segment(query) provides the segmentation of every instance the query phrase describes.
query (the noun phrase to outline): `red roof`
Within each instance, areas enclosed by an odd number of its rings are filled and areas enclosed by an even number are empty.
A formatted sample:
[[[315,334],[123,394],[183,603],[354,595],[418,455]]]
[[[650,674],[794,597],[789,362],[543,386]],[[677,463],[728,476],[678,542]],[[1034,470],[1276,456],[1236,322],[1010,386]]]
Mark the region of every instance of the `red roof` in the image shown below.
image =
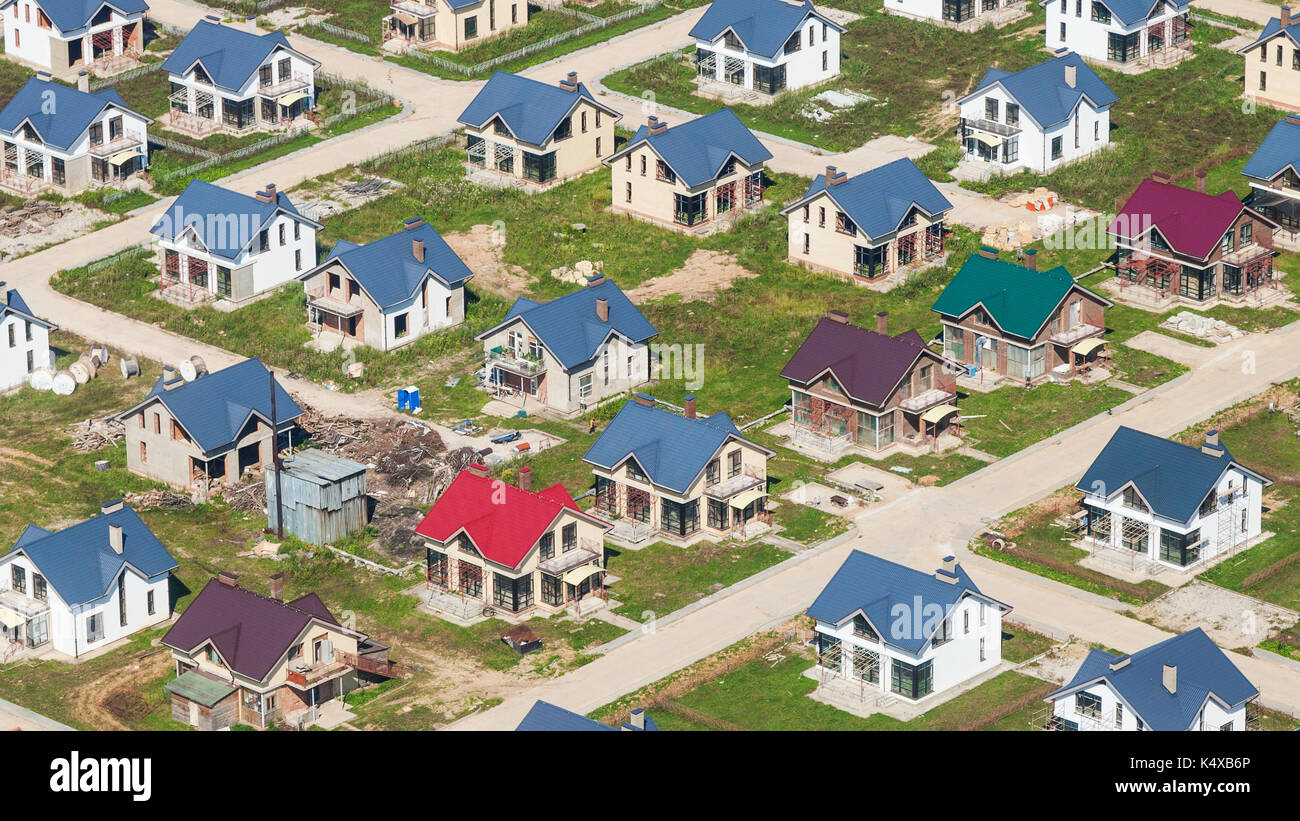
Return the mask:
[[[1155,226],[1174,251],[1202,260],[1209,255],[1245,207],[1231,190],[1213,196],[1173,184],[1147,179],[1141,183],[1112,223],[1108,232],[1126,239],[1137,239],[1150,224]]]
[[[515,569],[565,508],[587,515],[578,508],[574,500],[560,483],[537,492],[525,491],[490,477],[477,475],[467,470],[458,474],[417,527],[416,533],[444,543],[463,527],[475,546],[486,559]]]

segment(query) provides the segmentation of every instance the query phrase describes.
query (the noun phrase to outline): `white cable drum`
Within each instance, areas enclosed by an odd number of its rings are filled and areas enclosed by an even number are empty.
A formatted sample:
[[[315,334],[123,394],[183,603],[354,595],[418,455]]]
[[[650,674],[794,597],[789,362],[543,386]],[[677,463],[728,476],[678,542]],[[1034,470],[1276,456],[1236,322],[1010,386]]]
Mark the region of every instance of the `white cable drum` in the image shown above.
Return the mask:
[[[201,377],[207,375],[209,372],[204,359],[201,356],[195,355],[190,358],[189,363],[193,366],[195,374],[195,378]]]
[[[71,395],[77,387],[77,383],[72,374],[65,370],[53,374],[51,389],[55,394],[63,396]]]
[[[37,368],[30,374],[29,383],[32,388],[39,391],[47,391],[52,388],[53,380],[53,372],[48,368]]]
[[[182,379],[187,383],[192,381],[197,378],[198,374],[196,369],[192,362],[188,360],[184,360],[177,366],[177,370]]]
[[[140,368],[138,362],[135,358],[123,358],[119,360],[119,366],[124,379],[128,379],[140,375]]]

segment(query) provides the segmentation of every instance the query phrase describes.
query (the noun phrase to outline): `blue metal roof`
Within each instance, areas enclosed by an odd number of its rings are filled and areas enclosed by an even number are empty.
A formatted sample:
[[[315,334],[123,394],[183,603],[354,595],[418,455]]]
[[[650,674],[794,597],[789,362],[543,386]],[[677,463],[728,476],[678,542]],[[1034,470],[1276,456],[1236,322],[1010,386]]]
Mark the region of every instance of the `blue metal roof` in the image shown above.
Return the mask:
[[[972,93],[964,97],[963,101],[971,99],[998,82],[1029,116],[1044,129],[1068,120],[1080,100],[1086,97],[1098,109],[1105,109],[1119,98],[1078,54],[1072,52],[1014,73],[991,67]],[[1076,82],[1074,88],[1066,84],[1065,67],[1073,65],[1076,70]]]
[[[161,69],[182,76],[197,62],[201,64],[216,86],[233,91],[240,91],[268,56],[277,48],[283,47],[317,64],[291,47],[285,35],[278,30],[261,34],[257,34],[204,19],[199,21],[161,65]]]
[[[21,550],[69,607],[99,599],[106,594],[125,565],[130,565],[146,578],[151,579],[175,569],[178,563],[131,507],[124,505],[120,510],[102,514],[57,532],[51,532],[29,524],[10,552]],[[123,553],[117,554],[110,545],[109,525],[121,526],[123,534]]]
[[[68,151],[106,107],[113,105],[148,122],[153,120],[130,109],[114,89],[106,89],[92,94],[55,82],[32,76],[0,112],[0,131],[12,135],[24,121],[29,122],[44,143]]]
[[[156,399],[162,403],[205,453],[212,453],[228,447],[236,441],[250,418],[256,415],[269,424],[271,413],[268,369],[255,357],[169,389],[164,384],[165,377],[160,377],[144,401],[119,416],[125,419]],[[279,427],[303,414],[302,410],[277,381],[276,386],[276,422]]]
[[[286,213],[315,228],[320,228],[319,224],[299,214],[285,193],[279,192],[274,204],[197,179],[192,179],[190,183],[151,229],[152,233],[168,240],[174,240],[188,229],[193,228],[203,246],[214,255],[234,261],[276,214]]]
[[[955,583],[939,580],[934,573],[924,573],[856,549],[850,554],[807,611],[807,615],[818,621],[837,625],[861,611],[885,643],[919,656],[942,622],[927,611],[937,604],[945,617],[953,606],[965,595],[972,594],[1010,610],[1009,606],[983,595],[958,562],[955,569]]]
[[[566,369],[573,369],[593,360],[611,332],[615,332],[634,343],[643,342],[657,335],[657,331],[639,310],[611,280],[606,279],[546,303],[541,303],[521,297],[512,305],[503,321],[476,338],[482,340],[516,317],[522,318],[538,339]],[[608,322],[599,320],[596,303],[599,298],[608,302]]]
[[[1274,36],[1281,30],[1280,18],[1271,18],[1265,25],[1261,32],[1252,43],[1237,49],[1237,54],[1247,51]],[[1300,46],[1300,17],[1293,16],[1290,23],[1284,33],[1290,39]]]
[[[1149,19],[1156,10],[1163,7],[1166,0],[1098,0],[1110,10],[1114,16],[1127,26],[1131,26]],[[1190,6],[1190,0],[1168,0],[1179,11],[1187,11]]]
[[[418,292],[429,274],[449,288],[455,288],[471,278],[473,273],[432,226],[423,221],[417,228],[406,228],[386,237],[361,245],[339,240],[322,265],[299,276],[302,280],[334,260],[341,262],[381,309],[411,300]],[[412,240],[422,240],[424,248],[424,261],[416,261]]]
[[[124,15],[147,12],[149,7],[145,0],[114,0],[110,3],[103,0],[33,0],[33,3],[43,10],[60,32],[65,33],[88,26],[100,9],[107,6],[118,11]],[[6,9],[18,0],[8,0],[0,5],[0,10]]]
[[[1276,123],[1242,169],[1242,175],[1262,180],[1270,180],[1289,166],[1300,170],[1300,123],[1284,118]]]
[[[1222,456],[1207,455],[1200,449],[1121,425],[1116,431],[1075,487],[1084,492],[1109,498],[1131,481],[1155,514],[1176,522],[1189,521],[1229,467],[1239,468],[1253,476],[1259,475],[1237,464],[1226,448],[1221,446]]]
[[[843,28],[817,12],[812,3],[806,0],[799,6],[783,0],[714,0],[689,33],[690,37],[712,42],[730,28],[750,53],[772,58],[781,54],[786,42],[799,28],[810,13],[837,31],[844,32]]]
[[[587,462],[611,471],[631,456],[654,484],[684,494],[724,443],[731,437],[748,442],[726,413],[720,412],[710,416],[690,419],[665,408],[642,405],[634,399],[627,401],[582,458]],[[769,454],[765,447],[749,442]]]
[[[516,731],[618,731],[618,729],[538,699],[516,728]],[[658,727],[648,715],[644,718],[646,731],[657,731]],[[621,729],[637,729],[625,723]]]
[[[496,71],[459,117],[459,123],[476,128],[484,126],[494,117],[499,115],[516,138],[531,145],[540,145],[547,140],[580,99],[585,98],[608,112],[618,120],[621,116],[596,100],[584,84],[578,83],[576,93],[562,88],[557,84],[546,83],[502,71]]]
[[[621,150],[604,161],[608,165],[643,142],[648,143],[688,187],[703,185],[715,179],[733,153],[749,166],[771,159],[772,155],[730,109],[723,108],[712,113],[669,128],[655,135],[649,134],[648,127],[643,124],[631,139]]]
[[[1212,696],[1231,709],[1258,695],[1259,691],[1235,666],[1223,651],[1198,627],[1188,632],[1172,637],[1131,655],[1127,665],[1117,670],[1110,670],[1111,664],[1124,658],[1093,647],[1069,684],[1045,696],[1045,701],[1054,701],[1099,681],[1105,681],[1150,729],[1161,731],[1188,731],[1208,697]],[[1164,666],[1176,667],[1176,692],[1170,693],[1163,685]]]
[[[18,316],[34,324],[50,329],[57,329],[55,325],[39,318],[30,309],[17,290],[12,288],[0,295],[0,323],[10,314]]]
[[[953,206],[909,158],[902,158],[845,180],[830,187],[828,193],[867,237],[874,239],[896,231],[915,206],[933,217],[949,211]],[[792,212],[816,195],[828,189],[824,174],[818,174],[801,199],[783,210],[783,214]]]

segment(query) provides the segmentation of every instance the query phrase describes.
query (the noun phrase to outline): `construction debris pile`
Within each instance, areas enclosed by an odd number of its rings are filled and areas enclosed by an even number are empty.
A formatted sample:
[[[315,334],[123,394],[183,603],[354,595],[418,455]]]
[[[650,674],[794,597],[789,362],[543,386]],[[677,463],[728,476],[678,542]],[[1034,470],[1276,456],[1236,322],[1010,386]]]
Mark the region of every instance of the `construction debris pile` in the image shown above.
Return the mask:
[[[1161,326],[1174,331],[1218,344],[1224,343],[1243,336],[1244,332],[1225,321],[1187,311],[1181,311],[1164,321]]]
[[[69,434],[73,441],[73,447],[80,453],[90,453],[111,445],[124,437],[124,426],[122,422],[110,417],[88,419],[73,425],[69,428]]]
[[[176,510],[188,508],[194,504],[190,496],[186,494],[169,490],[154,489],[143,492],[136,492],[125,494],[123,500],[137,511],[158,509],[169,510]]]
[[[550,276],[562,282],[578,284],[582,284],[595,274],[603,272],[603,261],[595,261],[583,260],[576,263],[572,267],[564,266],[550,270]]]
[[[0,211],[0,235],[10,238],[18,238],[24,235],[36,235],[46,233],[49,228],[73,211],[71,206],[40,199],[32,199],[24,202],[20,208],[7,207]]]

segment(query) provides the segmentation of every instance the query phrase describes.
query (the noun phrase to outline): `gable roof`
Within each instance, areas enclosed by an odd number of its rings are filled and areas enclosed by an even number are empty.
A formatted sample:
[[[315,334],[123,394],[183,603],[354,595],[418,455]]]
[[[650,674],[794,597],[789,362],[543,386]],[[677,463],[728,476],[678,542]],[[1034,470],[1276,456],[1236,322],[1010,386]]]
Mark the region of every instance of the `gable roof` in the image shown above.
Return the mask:
[[[22,318],[29,322],[54,331],[57,326],[36,316],[16,289],[3,290],[4,283],[0,281],[0,322],[4,321],[10,315]]]
[[[31,0],[43,10],[60,32],[65,33],[88,26],[100,9],[106,6],[126,15],[148,12],[149,6],[144,0],[70,0]],[[8,0],[0,4],[0,10],[6,9],[18,0]]]
[[[29,523],[9,553],[22,551],[68,606],[73,607],[98,599],[106,594],[125,567],[131,566],[148,580],[175,569],[178,563],[131,507],[124,505],[119,509],[104,513],[54,533]],[[119,555],[111,548],[109,527],[114,525],[121,527],[123,552]]]
[[[154,121],[128,107],[114,88],[91,93],[38,77],[30,77],[0,112],[0,131],[11,134],[16,132],[25,120],[46,144],[62,150],[70,150],[96,118],[110,105],[133,115],[148,123]]]
[[[235,442],[251,417],[256,416],[270,423],[271,411],[268,369],[255,357],[169,389],[165,385],[166,376],[160,376],[145,400],[118,416],[125,419],[156,399],[162,403],[205,453],[211,453]],[[275,384],[276,398],[276,422],[279,427],[304,413],[277,380]]]
[[[1241,173],[1246,176],[1262,180],[1270,180],[1289,167],[1300,172],[1300,123],[1285,116],[1276,123],[1244,166]]]
[[[163,70],[179,75],[185,74],[197,63],[201,64],[216,86],[233,91],[239,91],[258,69],[264,60],[277,48],[285,48],[316,66],[319,62],[293,49],[283,33],[277,30],[259,34],[228,26],[206,19],[201,19],[160,66]]]
[[[1112,15],[1126,26],[1144,21],[1162,11],[1161,7],[1167,2],[1178,10],[1186,10],[1190,5],[1190,0],[1096,0],[1111,11]],[[1040,5],[1046,5],[1054,0],[1040,0]]]
[[[730,109],[722,108],[712,113],[668,128],[653,136],[646,125],[642,125],[623,148],[602,162],[610,164],[644,142],[648,144],[689,188],[707,183],[716,178],[733,154],[749,166],[771,159],[772,155]]]
[[[1198,627],[1190,631],[1167,639],[1129,656],[1117,656],[1096,648],[1092,648],[1072,679],[1063,687],[1047,695],[1044,701],[1055,701],[1099,681],[1107,683],[1151,730],[1180,731],[1189,729],[1208,698],[1213,697],[1228,708],[1233,708],[1258,695],[1259,691],[1236,667],[1226,654]],[[1170,693],[1163,685],[1163,669],[1165,665],[1176,667],[1175,693]],[[1111,664],[1125,658],[1130,661],[1118,670],[1110,669]]]
[[[992,67],[987,71],[974,91],[962,98],[961,103],[978,96],[995,84],[1001,85],[1006,91],[1041,128],[1045,129],[1068,120],[1081,100],[1087,99],[1097,109],[1105,108],[1118,100],[1117,96],[1078,54],[1071,52],[1015,73]],[[1075,87],[1066,84],[1066,66],[1074,66],[1076,75]]]
[[[1064,267],[1059,266],[1042,272],[997,259],[987,258],[978,253],[969,257],[931,308],[944,316],[960,318],[977,305],[982,305],[1002,331],[1029,340],[1043,327],[1056,308],[1072,289],[1088,294],[1108,306],[1112,302],[1077,284]]]
[[[578,83],[576,92],[566,90],[556,85],[497,70],[457,119],[462,124],[476,128],[483,127],[496,116],[500,116],[509,130],[518,140],[534,145],[542,145],[581,99],[585,99],[605,111],[617,121],[623,115],[596,100],[584,84]]]
[[[1257,46],[1261,43],[1281,33],[1290,39],[1296,44],[1300,46],[1300,27],[1296,27],[1300,22],[1300,16],[1292,16],[1286,30],[1282,30],[1280,17],[1270,18],[1254,41],[1237,49],[1239,55]]]
[[[1120,426],[1076,485],[1077,490],[1109,498],[1131,482],[1155,514],[1176,522],[1188,522],[1228,468],[1236,468],[1268,484],[1272,482],[1237,463],[1225,447],[1220,446],[1221,457],[1205,453],[1200,449],[1124,426]]]
[[[562,484],[556,484],[537,492],[526,491],[492,478],[463,470],[456,476],[415,529],[416,533],[444,543],[463,528],[483,557],[505,567],[516,569],[565,508],[609,528],[603,522],[579,509]]]
[[[615,728],[539,699],[515,729],[521,731],[618,731],[620,728]],[[658,726],[647,714],[644,718],[646,731],[658,731]],[[620,729],[626,730],[638,729],[624,723]]]
[[[871,405],[882,406],[918,358],[928,349],[918,332],[913,329],[892,337],[871,330],[823,317],[781,371],[781,377],[805,384],[813,381],[829,369],[849,397]]]
[[[297,276],[299,280],[307,279],[336,261],[344,266],[381,310],[411,299],[418,293],[427,276],[431,275],[447,288],[454,288],[462,285],[475,275],[432,226],[422,221],[417,228],[406,228],[388,236],[360,245],[343,240],[338,241],[320,265]],[[416,261],[412,240],[422,240],[424,261]]]
[[[726,413],[720,412],[707,417],[688,418],[662,407],[644,405],[633,399],[626,402],[583,457],[584,461],[611,470],[631,456],[655,485],[684,493],[726,441],[734,437],[770,455],[772,451],[745,438]]]
[[[244,251],[258,234],[277,214],[284,213],[316,229],[321,228],[320,224],[299,214],[285,193],[277,192],[275,203],[265,202],[257,198],[230,190],[196,178],[192,180],[151,229],[151,233],[170,241],[176,240],[188,230],[193,229],[203,247],[212,254],[233,261]]]
[[[604,279],[544,304],[522,297],[514,302],[502,322],[479,335],[477,340],[483,340],[514,319],[520,318],[566,370],[591,362],[612,331],[636,344],[657,336],[657,331],[612,280]],[[596,302],[599,298],[607,300],[609,321],[603,322],[598,318]]]
[[[806,612],[815,620],[838,625],[861,611],[884,642],[918,656],[940,624],[940,620],[932,620],[926,610],[932,605],[938,605],[945,616],[964,595],[973,594],[1008,611],[1010,607],[982,594],[959,563],[955,564],[954,582],[939,580],[934,573],[924,573],[859,550],[853,550]],[[918,597],[921,601],[924,635],[916,635],[909,629],[899,636],[891,628],[898,619],[892,609],[901,603],[913,614]]]
[[[826,192],[868,238],[878,238],[898,230],[905,218],[917,207],[932,218],[945,213],[953,207],[935,185],[915,165],[910,158],[902,158],[827,187],[825,174],[818,174],[801,199],[782,210],[782,214],[791,213],[822,192]]]
[[[186,653],[192,652],[210,640],[230,670],[260,682],[272,671],[313,619],[344,630],[318,596],[313,592],[291,602],[283,602],[212,578],[162,639],[162,643]]]
[[[1108,233],[1129,240],[1136,240],[1153,225],[1174,251],[1199,259],[1205,259],[1218,245],[1222,237],[1246,208],[1230,189],[1216,196],[1148,178],[1142,181],[1108,228]]]
[[[842,34],[844,29],[818,12],[809,0],[797,4],[783,0],[714,0],[689,33],[690,37],[712,42],[729,29],[733,31],[750,53],[772,58],[778,57],[782,52],[785,44],[810,14]]]

